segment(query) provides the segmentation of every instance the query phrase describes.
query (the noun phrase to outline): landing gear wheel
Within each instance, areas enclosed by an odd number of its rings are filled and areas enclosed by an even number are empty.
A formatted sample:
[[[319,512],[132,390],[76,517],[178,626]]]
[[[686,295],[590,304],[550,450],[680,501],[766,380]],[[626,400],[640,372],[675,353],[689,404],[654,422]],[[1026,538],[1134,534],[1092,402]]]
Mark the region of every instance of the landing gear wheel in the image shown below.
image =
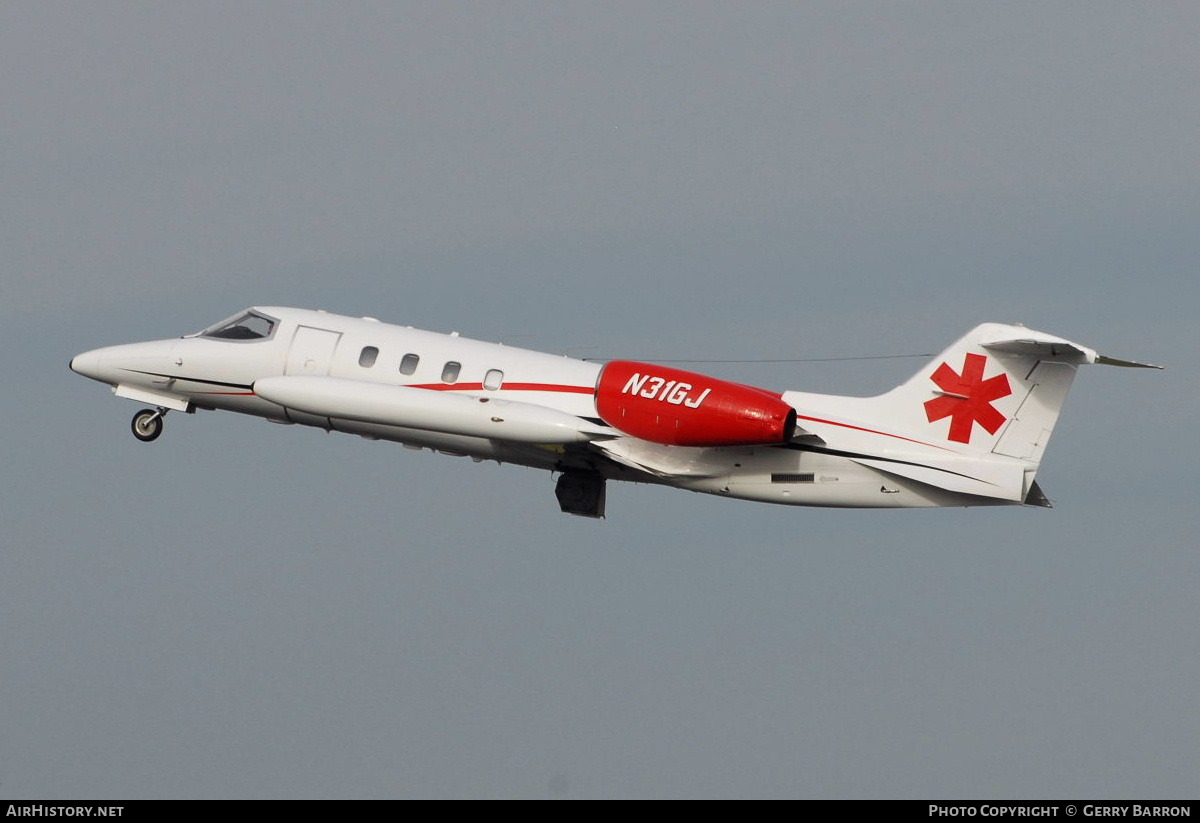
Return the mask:
[[[131,429],[135,437],[142,442],[152,442],[161,435],[164,426],[163,417],[163,410],[157,410],[143,409],[134,415],[131,424]]]

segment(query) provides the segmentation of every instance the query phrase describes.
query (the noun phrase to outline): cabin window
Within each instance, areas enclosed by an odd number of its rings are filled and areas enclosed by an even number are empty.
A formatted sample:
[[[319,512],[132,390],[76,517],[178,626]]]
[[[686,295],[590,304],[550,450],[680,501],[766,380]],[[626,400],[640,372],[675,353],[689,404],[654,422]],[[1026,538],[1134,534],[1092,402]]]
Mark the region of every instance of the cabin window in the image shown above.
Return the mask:
[[[484,388],[491,391],[495,391],[500,389],[502,385],[504,376],[502,371],[497,369],[491,369],[486,374],[483,384]]]
[[[407,353],[402,359],[399,368],[400,373],[407,376],[414,374],[419,363],[419,356],[412,353]]]
[[[444,366],[441,376],[442,381],[448,384],[452,384],[457,382],[461,368],[461,364],[454,361],[449,361]]]
[[[377,347],[367,346],[361,350],[358,362],[359,366],[365,368],[369,368],[373,367],[380,351]]]

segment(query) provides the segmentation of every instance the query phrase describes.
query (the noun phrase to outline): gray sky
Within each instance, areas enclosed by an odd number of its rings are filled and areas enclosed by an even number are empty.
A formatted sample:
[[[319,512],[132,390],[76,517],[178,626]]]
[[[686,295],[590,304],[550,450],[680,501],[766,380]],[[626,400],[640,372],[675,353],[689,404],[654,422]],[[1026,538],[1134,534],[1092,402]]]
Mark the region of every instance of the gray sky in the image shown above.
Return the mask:
[[[0,797],[460,797],[465,796],[1196,797],[1200,770],[1200,652],[1194,462],[1200,193],[1200,9],[1189,3],[12,3],[0,4],[0,267],[0,342],[17,372],[1,398]],[[1092,368],[1081,374],[1039,479],[1058,508],[885,512],[781,508],[634,485],[610,485],[607,521],[561,516],[549,473],[458,460],[225,414],[174,415],[153,447],[128,435],[133,405],[66,371],[70,356],[96,346],[189,333],[254,302],[322,308],[583,356],[770,358],[933,352],[981,320],[1020,321],[1117,355],[1169,364],[1163,374]],[[905,361],[713,367],[714,374],[777,388],[872,394],[902,381],[919,363]]]

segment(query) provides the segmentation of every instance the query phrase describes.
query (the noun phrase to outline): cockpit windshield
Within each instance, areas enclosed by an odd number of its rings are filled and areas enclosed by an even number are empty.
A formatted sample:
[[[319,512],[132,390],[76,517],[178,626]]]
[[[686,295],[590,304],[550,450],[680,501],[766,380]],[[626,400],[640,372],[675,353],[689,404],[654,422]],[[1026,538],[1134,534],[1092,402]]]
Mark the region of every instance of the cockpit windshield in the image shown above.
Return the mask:
[[[247,311],[209,327],[198,333],[198,337],[243,341],[260,340],[270,338],[274,332],[278,321],[267,316],[254,311]]]

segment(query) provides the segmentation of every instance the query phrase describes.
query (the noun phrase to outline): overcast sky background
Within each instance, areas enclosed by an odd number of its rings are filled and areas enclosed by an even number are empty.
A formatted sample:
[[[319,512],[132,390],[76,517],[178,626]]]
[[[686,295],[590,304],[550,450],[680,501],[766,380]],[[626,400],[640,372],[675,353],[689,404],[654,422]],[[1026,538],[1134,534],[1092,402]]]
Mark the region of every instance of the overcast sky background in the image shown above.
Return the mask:
[[[1196,797],[1200,782],[1200,613],[1195,464],[1200,236],[1200,8],[1194,3],[101,3],[0,3],[0,342],[14,371],[0,400],[0,797]],[[322,308],[584,357],[792,358],[934,352],[980,321],[1019,321],[1119,356],[1168,364],[1165,373],[1088,367],[1079,377],[1039,479],[1057,507],[880,512],[773,507],[645,486],[610,484],[606,521],[560,515],[550,473],[451,458],[228,414],[171,415],[161,440],[147,447],[128,433],[134,405],[67,371],[69,357],[97,346],[187,334],[253,303]],[[901,382],[920,360],[713,367],[711,373],[775,388],[871,394]]]

